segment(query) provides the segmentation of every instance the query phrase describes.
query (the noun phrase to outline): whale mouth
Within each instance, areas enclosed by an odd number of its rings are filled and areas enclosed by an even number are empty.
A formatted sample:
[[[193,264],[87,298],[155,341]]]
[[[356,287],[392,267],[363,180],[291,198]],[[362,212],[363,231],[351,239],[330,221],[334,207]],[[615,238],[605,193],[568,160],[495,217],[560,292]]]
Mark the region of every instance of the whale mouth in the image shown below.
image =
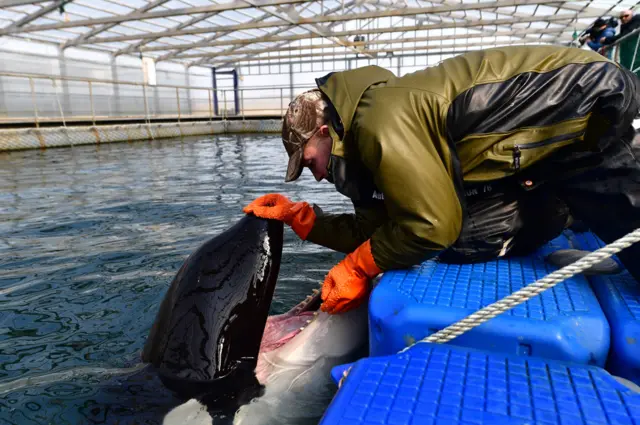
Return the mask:
[[[279,315],[269,316],[266,323],[260,347],[260,353],[263,354],[277,349],[285,344],[301,332],[312,322],[319,313],[318,312],[321,302],[320,290],[314,289],[313,294],[308,296],[302,301],[287,312]]]

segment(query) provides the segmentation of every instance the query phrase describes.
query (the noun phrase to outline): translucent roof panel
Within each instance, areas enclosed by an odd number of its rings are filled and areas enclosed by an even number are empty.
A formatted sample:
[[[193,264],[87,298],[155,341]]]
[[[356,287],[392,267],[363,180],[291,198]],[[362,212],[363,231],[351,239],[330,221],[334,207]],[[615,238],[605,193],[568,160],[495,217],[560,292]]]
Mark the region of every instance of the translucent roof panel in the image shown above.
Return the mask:
[[[568,44],[599,17],[618,16],[621,11],[636,6],[636,1],[616,0],[559,2],[555,0],[452,0],[446,1],[390,0],[158,0],[4,0],[0,2],[0,36],[37,40],[65,48],[74,47],[105,51],[115,56],[128,54],[153,57],[157,61],[170,61],[192,66],[235,67],[259,63],[265,66],[308,61],[385,58],[395,55],[420,57],[509,44]]]

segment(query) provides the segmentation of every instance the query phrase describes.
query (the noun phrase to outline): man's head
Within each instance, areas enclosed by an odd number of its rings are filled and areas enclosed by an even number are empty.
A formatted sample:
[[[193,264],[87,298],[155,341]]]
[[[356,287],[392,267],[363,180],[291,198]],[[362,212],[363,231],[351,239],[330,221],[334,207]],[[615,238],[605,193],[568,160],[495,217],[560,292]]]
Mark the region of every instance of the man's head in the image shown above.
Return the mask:
[[[331,154],[332,142],[328,125],[328,104],[322,97],[320,90],[314,89],[300,94],[291,102],[285,115],[282,130],[282,139],[286,150],[289,156],[289,162],[285,182],[297,180],[305,166],[310,169],[317,181],[327,177],[327,168]]]
[[[606,20],[602,18],[597,18],[593,25],[593,27],[594,29],[601,30],[605,29],[607,25],[607,21]]]
[[[621,23],[624,25],[630,22],[633,16],[633,12],[630,10],[626,10],[622,12],[621,12],[619,16]]]

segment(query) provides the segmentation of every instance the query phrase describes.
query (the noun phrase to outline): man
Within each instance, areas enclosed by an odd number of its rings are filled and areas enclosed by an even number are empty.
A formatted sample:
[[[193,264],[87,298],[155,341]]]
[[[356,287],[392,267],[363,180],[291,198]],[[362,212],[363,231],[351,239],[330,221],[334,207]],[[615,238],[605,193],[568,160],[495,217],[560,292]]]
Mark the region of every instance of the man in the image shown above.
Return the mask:
[[[592,27],[584,37],[579,41],[586,42],[591,49],[604,55],[611,59],[610,51],[604,52],[600,51],[607,41],[612,39],[615,35],[615,29],[610,26],[606,20],[602,18],[597,18]]]
[[[631,125],[639,110],[638,81],[630,72],[592,51],[554,46],[521,47],[517,46],[471,52],[446,60],[439,65],[399,78],[384,69],[374,66],[330,74],[317,80],[318,89],[301,94],[289,105],[281,134],[290,159],[285,181],[295,181],[306,166],[318,181],[326,179],[354,203],[355,214],[330,215],[304,202],[293,202],[278,193],[261,196],[243,210],[261,217],[283,220],[303,239],[349,254],[329,272],[322,287],[323,310],[332,313],[346,312],[366,299],[370,280],[383,271],[411,266],[455,249],[463,259],[468,253],[473,260],[501,257],[522,234],[526,235],[523,245],[542,242],[558,234],[567,222],[561,206],[567,204],[573,216],[583,221],[607,243],[640,226],[640,144]],[[637,280],[640,276],[637,245],[619,256]],[[547,229],[546,223],[554,223],[554,234],[538,235],[537,229]]]
[[[620,63],[628,69],[632,70],[640,67],[640,57],[636,58],[636,49],[640,35],[640,33],[622,40],[619,45],[620,59]],[[624,10],[619,16],[621,23],[620,33],[610,38],[602,37],[601,42],[606,45],[609,45],[628,35],[639,28],[640,28],[640,16],[636,15],[634,16],[632,10]],[[636,76],[640,76],[640,70],[635,72]],[[637,52],[640,53],[640,48]]]

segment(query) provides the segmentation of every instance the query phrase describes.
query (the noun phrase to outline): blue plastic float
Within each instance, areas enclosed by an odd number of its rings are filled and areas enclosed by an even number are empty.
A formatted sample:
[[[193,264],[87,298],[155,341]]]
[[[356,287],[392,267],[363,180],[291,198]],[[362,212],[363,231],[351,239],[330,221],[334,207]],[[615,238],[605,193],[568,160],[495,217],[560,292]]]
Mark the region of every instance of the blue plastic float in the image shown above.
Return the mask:
[[[611,329],[611,346],[606,368],[613,374],[640,384],[640,284],[626,271],[615,275],[607,275],[589,276],[592,287],[609,322]],[[606,245],[592,233],[577,233],[570,238],[576,248],[593,251]]]
[[[545,262],[544,256],[556,250],[571,247],[566,236],[560,236],[530,256],[470,265],[450,265],[431,260],[411,269],[386,272],[370,297],[369,325],[371,357],[393,354],[419,340],[516,291],[555,270],[554,266]],[[593,365],[604,366],[609,349],[610,339],[609,325],[594,293],[584,276],[580,275],[559,284],[523,304],[456,338],[452,344],[494,352],[524,356],[531,356]]]
[[[380,357],[370,357],[356,362],[321,421],[321,425],[356,425],[525,424],[601,425],[605,424],[628,425],[640,423],[640,394],[620,383],[603,369],[587,365],[482,351],[448,345],[418,343],[402,354]],[[347,365],[335,369],[333,376],[337,381]]]
[[[626,271],[616,275],[577,276],[445,344],[418,343],[398,354],[405,347],[552,272],[556,268],[544,261],[544,256],[558,249],[569,248],[595,250],[605,244],[592,234],[567,232],[530,256],[472,265],[450,265],[429,261],[410,269],[385,273],[371,295],[369,316],[371,357],[332,369],[332,377],[337,384],[348,370],[348,375],[322,419],[321,425],[492,424],[640,424],[640,388],[613,375],[640,384],[640,287]]]

